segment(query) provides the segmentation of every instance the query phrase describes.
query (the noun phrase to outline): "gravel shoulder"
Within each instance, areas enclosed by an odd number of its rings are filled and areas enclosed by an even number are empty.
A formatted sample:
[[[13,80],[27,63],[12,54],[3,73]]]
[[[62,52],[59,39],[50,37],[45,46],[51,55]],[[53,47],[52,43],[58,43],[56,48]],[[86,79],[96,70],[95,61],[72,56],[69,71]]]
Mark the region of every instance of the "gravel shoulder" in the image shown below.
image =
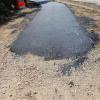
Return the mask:
[[[62,1],[58,1],[67,4],[76,16],[77,19],[82,27],[90,34],[88,34],[94,41],[94,48],[85,55],[76,58],[70,59],[65,59],[53,60],[45,59],[42,57],[37,56],[29,54],[21,56],[16,55],[13,53],[9,51],[9,45],[14,41],[29,22],[31,22],[30,18],[24,17],[20,17],[11,21],[0,27],[0,100],[99,100],[100,98],[100,45],[99,41],[100,31],[100,14],[98,11],[81,7],[81,4],[74,5],[74,3],[72,2],[69,3],[73,3],[73,5]],[[87,6],[83,4],[82,4],[82,5]]]

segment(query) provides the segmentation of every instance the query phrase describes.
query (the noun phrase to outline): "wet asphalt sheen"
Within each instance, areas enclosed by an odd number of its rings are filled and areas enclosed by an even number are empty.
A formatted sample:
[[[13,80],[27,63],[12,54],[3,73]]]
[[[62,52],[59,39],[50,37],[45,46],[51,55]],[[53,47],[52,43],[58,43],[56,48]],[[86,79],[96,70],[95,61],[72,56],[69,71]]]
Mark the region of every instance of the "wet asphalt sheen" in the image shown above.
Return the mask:
[[[11,46],[10,50],[15,53],[21,55],[29,53],[40,56],[53,58],[64,57],[69,57],[73,56],[80,55],[87,52],[91,47],[91,41],[90,39],[82,29],[75,18],[71,11],[63,4],[54,2],[48,2],[50,3],[43,4],[41,10],[40,10],[32,21],[31,23],[19,36],[11,45]]]

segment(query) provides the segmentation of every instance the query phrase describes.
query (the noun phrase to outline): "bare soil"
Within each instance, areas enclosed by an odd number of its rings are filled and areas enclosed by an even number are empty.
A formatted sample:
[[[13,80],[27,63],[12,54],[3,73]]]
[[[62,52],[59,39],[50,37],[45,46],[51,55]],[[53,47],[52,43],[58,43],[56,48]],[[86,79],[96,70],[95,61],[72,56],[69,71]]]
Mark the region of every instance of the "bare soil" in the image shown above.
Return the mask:
[[[58,1],[67,4],[72,11],[76,16],[77,19],[84,29],[89,32],[89,36],[93,39],[94,43],[94,48],[85,55],[76,58],[70,59],[65,59],[53,60],[45,59],[42,57],[37,56],[29,54],[21,56],[19,56],[9,51],[9,46],[18,36],[23,30],[30,21],[31,23],[31,17],[19,17],[16,19],[11,20],[7,23],[4,25],[0,26],[0,100],[99,100],[100,98],[100,45],[99,41],[100,31],[100,13],[96,10],[97,6],[96,5],[88,4],[92,6],[91,7],[81,3],[71,1],[60,1],[62,0]],[[95,9],[93,8],[96,7]]]

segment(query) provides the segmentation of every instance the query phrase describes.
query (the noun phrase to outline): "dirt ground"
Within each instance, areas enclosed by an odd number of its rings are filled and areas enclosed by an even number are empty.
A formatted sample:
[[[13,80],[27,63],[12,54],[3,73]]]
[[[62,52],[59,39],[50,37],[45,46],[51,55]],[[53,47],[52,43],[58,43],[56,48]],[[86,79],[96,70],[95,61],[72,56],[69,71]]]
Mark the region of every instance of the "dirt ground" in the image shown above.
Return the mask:
[[[31,16],[36,15],[35,11],[32,15],[27,15],[23,17],[18,17],[17,19],[13,19],[1,26],[0,27],[0,100],[100,100],[100,45],[99,41],[100,33],[100,13],[98,10],[99,6],[97,7],[96,5],[90,4],[86,4],[78,2],[74,2],[70,0],[62,1],[58,1],[68,5],[69,7],[75,15],[80,24],[85,30],[89,32],[90,33],[88,35],[92,38],[94,42],[94,46],[91,51],[90,50],[87,54],[80,57],[69,59],[65,59],[53,60],[45,59],[42,57],[37,56],[29,54],[21,56],[15,54],[9,51],[10,45],[12,43],[31,21]]]

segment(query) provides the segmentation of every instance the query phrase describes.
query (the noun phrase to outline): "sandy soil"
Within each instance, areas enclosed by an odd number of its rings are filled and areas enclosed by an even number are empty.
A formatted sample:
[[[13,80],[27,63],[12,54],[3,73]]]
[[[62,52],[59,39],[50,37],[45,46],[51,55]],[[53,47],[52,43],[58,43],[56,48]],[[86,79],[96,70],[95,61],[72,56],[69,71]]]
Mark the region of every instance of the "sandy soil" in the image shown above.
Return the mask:
[[[100,32],[99,28],[100,24],[100,13],[96,11],[95,12],[90,9],[84,8],[80,6],[72,5],[68,3],[67,4],[72,10],[74,14],[75,14],[77,19],[84,28],[91,34],[95,33],[98,34],[94,40],[93,36],[95,35],[91,35],[95,42],[95,44],[94,48],[85,55],[72,59],[64,59],[54,60],[44,59],[44,58],[29,54],[21,56],[16,55],[13,53],[9,51],[9,46],[17,37],[20,33],[30,21],[30,19],[26,17],[21,17],[13,20],[0,27],[0,100],[99,100],[100,98],[100,44],[97,40],[96,42],[95,39],[99,38]],[[88,19],[88,17],[94,19],[92,21]],[[94,21],[95,23],[95,28],[94,25]]]

